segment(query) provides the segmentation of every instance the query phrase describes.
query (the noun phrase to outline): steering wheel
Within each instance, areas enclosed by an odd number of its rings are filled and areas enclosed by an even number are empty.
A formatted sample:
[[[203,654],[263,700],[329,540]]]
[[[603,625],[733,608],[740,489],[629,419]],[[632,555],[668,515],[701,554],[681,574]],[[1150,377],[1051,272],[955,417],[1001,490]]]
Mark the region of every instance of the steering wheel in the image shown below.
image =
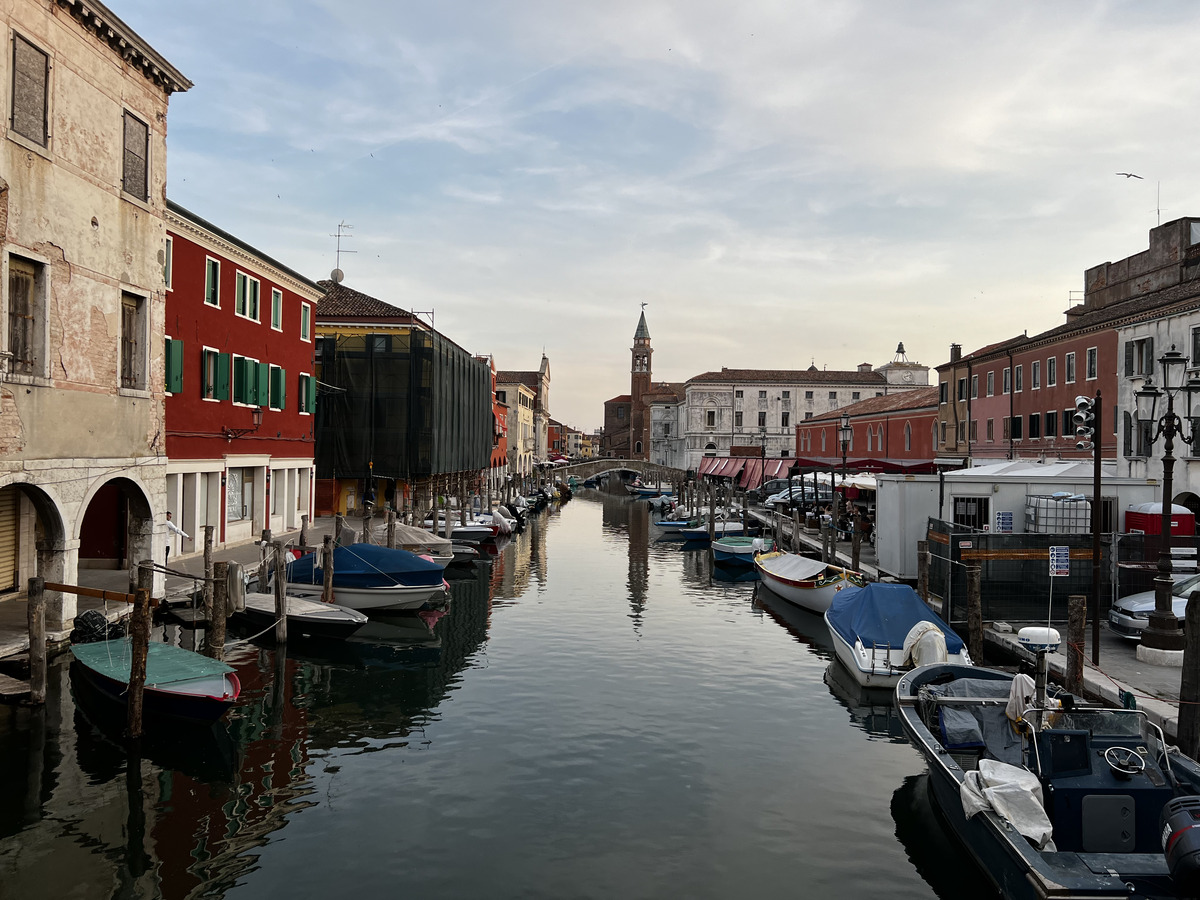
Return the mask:
[[[1145,769],[1146,763],[1142,756],[1129,748],[1118,746],[1111,746],[1104,753],[1104,759],[1116,775],[1127,778],[1140,773]]]

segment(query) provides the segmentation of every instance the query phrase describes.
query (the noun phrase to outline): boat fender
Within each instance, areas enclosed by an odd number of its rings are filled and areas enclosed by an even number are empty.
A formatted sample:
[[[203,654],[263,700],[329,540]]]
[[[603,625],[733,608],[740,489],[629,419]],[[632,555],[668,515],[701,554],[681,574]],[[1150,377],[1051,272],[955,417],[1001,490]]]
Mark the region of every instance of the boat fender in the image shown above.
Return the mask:
[[[1179,894],[1189,896],[1200,894],[1200,797],[1177,797],[1168,802],[1164,807],[1160,817],[1161,841],[1171,877]]]

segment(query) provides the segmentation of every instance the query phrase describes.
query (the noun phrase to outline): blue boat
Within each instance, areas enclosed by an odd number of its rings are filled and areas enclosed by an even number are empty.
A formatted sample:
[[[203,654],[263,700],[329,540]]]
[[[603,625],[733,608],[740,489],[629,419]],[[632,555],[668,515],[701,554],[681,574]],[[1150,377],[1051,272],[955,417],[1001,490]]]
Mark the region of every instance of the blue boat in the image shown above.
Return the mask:
[[[751,538],[753,537],[725,535],[712,542],[712,549],[715,563],[719,565],[738,567],[753,567],[754,558],[758,553],[771,552],[775,549],[774,541],[769,537]]]
[[[353,610],[402,609],[419,609],[445,598],[445,582],[441,566],[411,552],[363,543],[334,548],[333,554],[333,590],[335,603]],[[288,594],[309,599],[319,597],[323,586],[324,572],[315,553],[307,555],[287,564]]]
[[[824,614],[838,658],[863,687],[893,688],[904,672],[913,668],[907,639],[919,623],[926,623],[939,633],[945,645],[945,656],[937,661],[970,665],[971,661],[963,642],[950,626],[926,605],[909,585],[873,582],[861,587],[849,587],[837,593]]]

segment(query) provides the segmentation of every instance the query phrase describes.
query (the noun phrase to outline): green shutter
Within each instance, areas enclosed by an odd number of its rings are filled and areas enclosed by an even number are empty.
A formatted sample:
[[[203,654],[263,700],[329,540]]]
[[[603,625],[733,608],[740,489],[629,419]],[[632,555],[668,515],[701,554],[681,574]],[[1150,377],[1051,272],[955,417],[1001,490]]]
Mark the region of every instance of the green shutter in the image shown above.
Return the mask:
[[[260,406],[269,406],[269,365],[266,363],[254,363],[254,377],[255,381],[254,390],[254,397],[252,402]]]
[[[230,399],[231,358],[229,353],[217,353],[217,375],[213,395],[215,399],[222,400]]]
[[[285,371],[279,367],[271,367],[270,372],[270,407],[277,409],[284,410],[286,375]]]
[[[165,388],[167,392],[174,394],[183,392],[183,341],[165,339]]]
[[[240,403],[252,403],[255,386],[253,366],[254,362],[244,357],[234,357],[233,364],[233,401]]]
[[[307,412],[311,413],[315,413],[316,402],[317,384],[316,379],[311,376],[307,376],[308,387],[307,400]]]

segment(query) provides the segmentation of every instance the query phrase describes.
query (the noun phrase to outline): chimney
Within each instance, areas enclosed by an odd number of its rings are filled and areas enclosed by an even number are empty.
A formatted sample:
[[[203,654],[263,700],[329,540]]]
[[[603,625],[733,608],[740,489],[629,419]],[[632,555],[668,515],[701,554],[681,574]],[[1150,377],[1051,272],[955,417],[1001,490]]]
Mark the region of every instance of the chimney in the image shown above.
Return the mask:
[[[950,346],[950,362],[953,363],[958,362],[961,358],[961,345],[953,342]]]
[[[872,364],[868,362],[858,364],[857,371],[860,373],[870,373],[873,368]]]

